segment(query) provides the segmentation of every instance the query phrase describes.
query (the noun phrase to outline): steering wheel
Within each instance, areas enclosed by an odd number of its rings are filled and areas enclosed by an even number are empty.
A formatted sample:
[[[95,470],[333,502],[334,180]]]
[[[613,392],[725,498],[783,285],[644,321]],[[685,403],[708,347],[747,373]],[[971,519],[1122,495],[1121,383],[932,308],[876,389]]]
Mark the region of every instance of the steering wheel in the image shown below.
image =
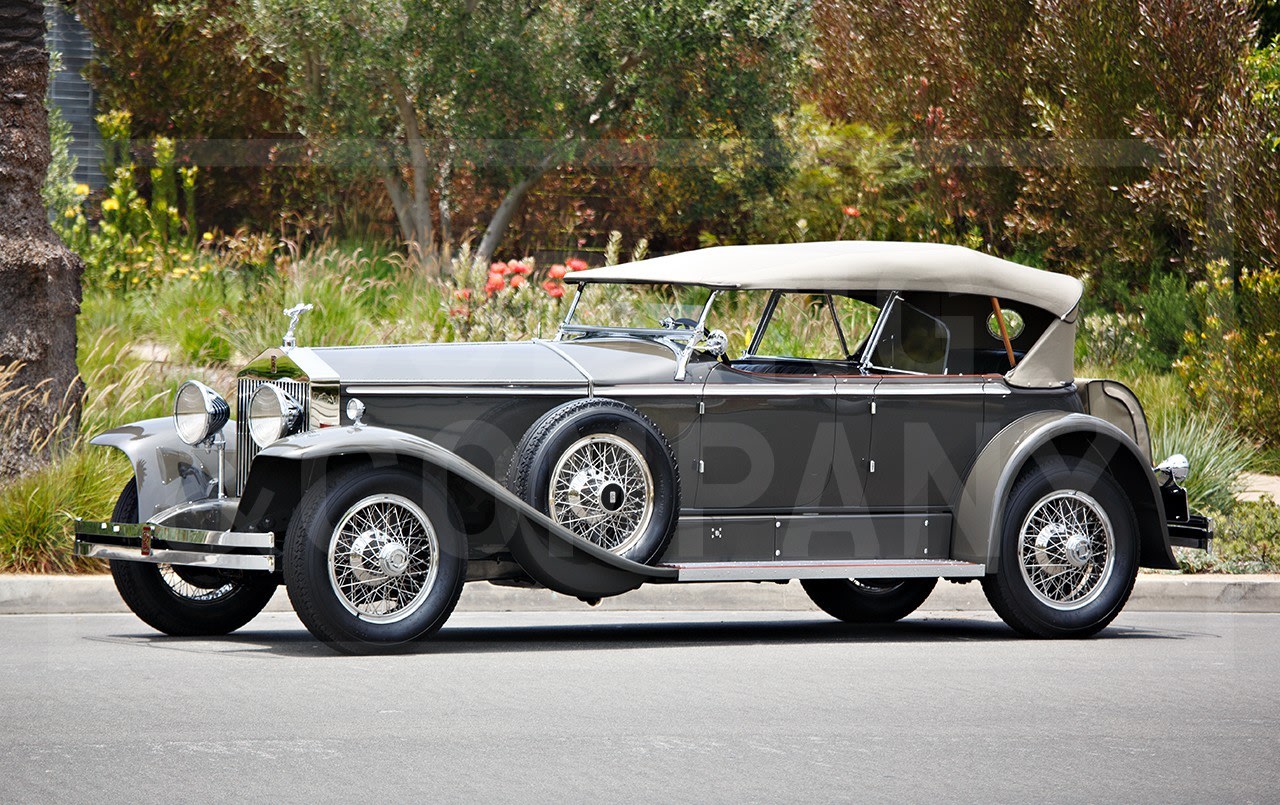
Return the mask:
[[[659,321],[660,326],[666,329],[674,330],[683,328],[684,329],[695,330],[698,326],[698,322],[694,319],[683,317],[679,318],[665,317]]]

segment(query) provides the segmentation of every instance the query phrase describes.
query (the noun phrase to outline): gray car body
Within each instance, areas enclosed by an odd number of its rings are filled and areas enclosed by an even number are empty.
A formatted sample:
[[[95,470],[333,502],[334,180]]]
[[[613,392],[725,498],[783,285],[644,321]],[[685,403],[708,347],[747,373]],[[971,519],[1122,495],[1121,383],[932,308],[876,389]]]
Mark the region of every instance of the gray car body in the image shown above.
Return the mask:
[[[1137,401],[1088,415],[1086,388],[1019,389],[998,375],[935,377],[848,372],[815,377],[744,372],[696,351],[682,380],[676,380],[681,348],[659,338],[610,335],[576,340],[267,350],[240,373],[243,381],[303,381],[311,389],[310,428],[250,455],[237,455],[236,424],[228,423],[223,485],[238,498],[219,507],[235,517],[223,528],[276,534],[278,546],[300,497],[326,474],[351,462],[393,462],[444,476],[463,516],[471,547],[469,578],[538,583],[584,599],[616,594],[645,583],[678,580],[681,567],[730,565],[765,574],[722,578],[802,578],[808,568],[827,561],[920,562],[919,575],[948,576],[947,562],[965,563],[971,576],[993,567],[999,552],[1002,504],[1022,469],[1039,455],[1093,456],[1116,477],[1133,503],[1139,524],[1141,565],[1176,568]],[[525,432],[547,411],[583,396],[621,400],[651,418],[673,446],[683,497],[676,532],[664,554],[647,566],[626,560],[583,540],[507,490],[504,480],[514,449]],[[174,506],[211,497],[219,473],[217,450],[183,444],[166,418],[121,427],[92,440],[122,450],[134,464],[142,517],[163,525]],[[344,412],[351,397],[365,403],[363,421],[354,424]],[[1131,401],[1132,394],[1113,384],[1111,395]]]

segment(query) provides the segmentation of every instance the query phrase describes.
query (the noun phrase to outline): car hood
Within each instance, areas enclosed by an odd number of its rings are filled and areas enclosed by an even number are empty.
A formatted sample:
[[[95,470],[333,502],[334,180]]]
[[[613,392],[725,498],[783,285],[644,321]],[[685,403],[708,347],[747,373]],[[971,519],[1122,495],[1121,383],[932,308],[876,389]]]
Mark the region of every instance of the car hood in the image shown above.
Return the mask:
[[[674,350],[663,344],[639,339],[619,338],[572,342],[533,341],[490,343],[458,343],[357,347],[323,347],[295,350],[291,357],[302,358],[302,353],[321,362],[342,385],[355,383],[425,385],[548,386],[585,387],[588,382],[603,385],[615,385],[671,379],[675,360]]]

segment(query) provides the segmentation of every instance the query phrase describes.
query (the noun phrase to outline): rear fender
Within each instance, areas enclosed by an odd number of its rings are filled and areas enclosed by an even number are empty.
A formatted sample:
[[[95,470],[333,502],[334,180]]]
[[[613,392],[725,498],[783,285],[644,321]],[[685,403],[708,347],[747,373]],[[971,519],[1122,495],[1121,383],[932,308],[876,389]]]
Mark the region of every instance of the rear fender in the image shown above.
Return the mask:
[[[956,506],[952,553],[954,559],[986,564],[989,571],[998,566],[1005,500],[1021,473],[1036,456],[1052,455],[1090,458],[1108,469],[1131,502],[1138,525],[1141,566],[1176,570],[1177,564],[1171,550],[1163,503],[1153,472],[1135,441],[1109,421],[1085,414],[1057,411],[1036,412],[1010,423],[986,445],[967,476]]]
[[[116,448],[125,454],[132,464],[138,487],[139,513],[143,522],[172,506],[217,496],[216,481],[218,470],[217,449],[211,446],[201,447],[188,445],[178,436],[171,416],[134,422],[102,433],[89,440],[91,444]],[[228,434],[224,464],[227,475],[223,482],[227,489],[235,489],[235,424],[233,420],[224,427],[224,434]]]
[[[558,592],[584,598],[610,596],[633,589],[647,580],[675,578],[675,570],[636,563],[618,556],[574,534],[512,493],[500,482],[461,457],[435,443],[399,431],[369,426],[320,429],[286,438],[262,450],[252,463],[237,517],[237,527],[265,527],[264,519],[272,520],[273,531],[292,513],[303,493],[337,469],[358,461],[375,466],[406,465],[442,474],[456,503],[469,508],[491,503],[494,508],[492,523],[482,535],[472,535],[472,541],[495,542],[510,550],[526,572],[537,581]],[[538,540],[527,540],[532,533]]]

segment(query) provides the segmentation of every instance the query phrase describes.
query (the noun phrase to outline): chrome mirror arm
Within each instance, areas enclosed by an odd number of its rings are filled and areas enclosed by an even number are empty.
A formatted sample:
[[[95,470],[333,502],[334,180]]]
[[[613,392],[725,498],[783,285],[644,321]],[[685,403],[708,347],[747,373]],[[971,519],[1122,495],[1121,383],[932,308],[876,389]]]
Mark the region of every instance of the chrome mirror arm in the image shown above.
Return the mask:
[[[707,340],[711,334],[706,334],[705,325],[712,305],[719,292],[713,290],[705,303],[692,336],[678,355],[674,379],[677,383],[685,380],[687,373],[687,366],[697,346]]]

